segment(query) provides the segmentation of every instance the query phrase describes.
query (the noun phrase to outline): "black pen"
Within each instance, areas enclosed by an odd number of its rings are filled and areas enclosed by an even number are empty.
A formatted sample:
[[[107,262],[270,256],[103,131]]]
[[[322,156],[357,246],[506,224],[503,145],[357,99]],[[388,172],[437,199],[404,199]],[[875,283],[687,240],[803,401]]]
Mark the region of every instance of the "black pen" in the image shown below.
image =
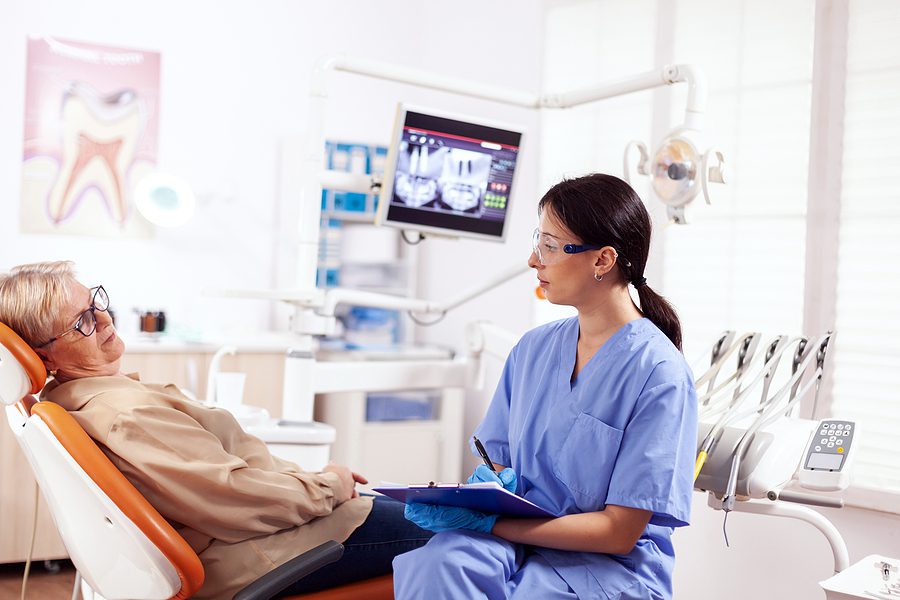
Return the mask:
[[[477,450],[481,456],[483,460],[485,465],[492,471],[496,473],[496,469],[482,444],[477,437],[473,436],[474,444]]]

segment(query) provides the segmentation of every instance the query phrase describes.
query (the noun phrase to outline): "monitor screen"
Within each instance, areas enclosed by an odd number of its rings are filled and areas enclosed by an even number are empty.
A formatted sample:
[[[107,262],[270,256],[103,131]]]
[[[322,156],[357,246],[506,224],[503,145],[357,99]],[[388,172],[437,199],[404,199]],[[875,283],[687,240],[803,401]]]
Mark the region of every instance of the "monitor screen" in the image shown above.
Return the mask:
[[[522,136],[522,132],[495,124],[413,108],[400,104],[387,160],[379,203],[378,223],[406,229],[452,236],[466,236],[499,241],[503,240]]]

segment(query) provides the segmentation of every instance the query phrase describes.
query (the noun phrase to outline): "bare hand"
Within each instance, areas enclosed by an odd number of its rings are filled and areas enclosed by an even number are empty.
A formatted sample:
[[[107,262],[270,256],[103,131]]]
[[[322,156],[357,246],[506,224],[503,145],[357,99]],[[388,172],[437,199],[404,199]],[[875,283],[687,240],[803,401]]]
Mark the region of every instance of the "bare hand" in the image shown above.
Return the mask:
[[[368,479],[364,476],[355,472],[351,472],[352,476],[356,483],[364,484],[368,484]],[[354,487],[351,498],[355,498],[359,496],[359,492]]]
[[[347,466],[330,463],[322,469],[322,473],[333,473],[337,475],[341,483],[340,488],[341,493],[337,496],[337,504],[340,504],[351,498],[357,497],[358,493],[355,489],[355,482],[366,483],[365,478],[352,472]]]

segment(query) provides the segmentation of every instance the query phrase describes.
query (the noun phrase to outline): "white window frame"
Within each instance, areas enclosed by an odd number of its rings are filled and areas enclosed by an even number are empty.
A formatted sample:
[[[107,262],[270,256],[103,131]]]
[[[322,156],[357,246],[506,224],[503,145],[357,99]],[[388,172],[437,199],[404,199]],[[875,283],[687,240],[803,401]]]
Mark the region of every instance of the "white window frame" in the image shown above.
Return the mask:
[[[819,0],[816,4],[811,110],[806,227],[806,260],[805,267],[803,332],[824,332],[833,328],[836,320],[837,266],[841,201],[845,85],[847,72],[848,0]],[[823,401],[817,412],[827,415],[831,408],[833,382],[830,376],[833,370],[829,368],[822,383],[821,396]],[[812,399],[808,398],[801,403],[801,414],[812,416]]]
[[[838,258],[842,187],[843,146],[848,48],[849,0],[818,0],[816,5],[812,108],[810,142],[807,217],[807,250],[804,293],[804,332],[823,332],[834,327],[837,317]],[[842,495],[846,505],[900,515],[900,493],[852,484]],[[819,417],[831,414],[833,399],[833,368],[827,369],[822,388],[822,402],[813,416],[812,398],[802,402],[802,415]],[[839,330],[835,342],[840,343]]]

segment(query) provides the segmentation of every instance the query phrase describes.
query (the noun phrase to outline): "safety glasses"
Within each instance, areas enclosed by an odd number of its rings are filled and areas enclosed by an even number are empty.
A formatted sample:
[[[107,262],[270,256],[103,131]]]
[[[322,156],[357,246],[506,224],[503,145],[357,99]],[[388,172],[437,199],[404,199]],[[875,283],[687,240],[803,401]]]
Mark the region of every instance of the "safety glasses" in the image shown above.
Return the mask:
[[[591,250],[597,250],[603,247],[598,245],[566,243],[549,234],[541,232],[538,227],[533,231],[532,248],[540,263],[545,266],[557,263],[567,255],[575,254]]]

